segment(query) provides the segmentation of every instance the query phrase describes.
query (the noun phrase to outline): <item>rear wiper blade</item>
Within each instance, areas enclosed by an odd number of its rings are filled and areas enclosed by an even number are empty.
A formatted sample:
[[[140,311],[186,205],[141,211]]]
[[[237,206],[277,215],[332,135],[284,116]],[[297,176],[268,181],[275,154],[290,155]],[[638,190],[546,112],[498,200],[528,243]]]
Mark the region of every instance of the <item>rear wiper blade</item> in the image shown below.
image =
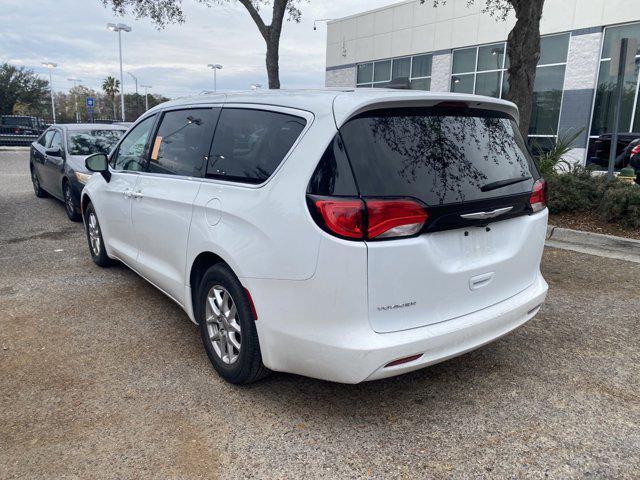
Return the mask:
[[[486,192],[490,191],[518,183],[529,180],[533,177],[530,176],[523,177],[516,177],[492,182],[482,186],[480,189],[482,192]]]

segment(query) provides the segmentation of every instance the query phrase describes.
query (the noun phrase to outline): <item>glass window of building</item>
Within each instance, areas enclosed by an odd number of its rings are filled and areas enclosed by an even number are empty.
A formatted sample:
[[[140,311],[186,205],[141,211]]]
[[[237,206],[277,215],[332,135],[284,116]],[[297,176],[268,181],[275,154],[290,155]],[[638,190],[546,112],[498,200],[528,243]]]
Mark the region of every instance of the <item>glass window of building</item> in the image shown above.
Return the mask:
[[[357,66],[357,84],[366,83],[371,83],[373,80],[373,63],[367,63],[365,64],[361,64]]]
[[[457,50],[454,52],[452,72],[455,74],[475,72],[476,68],[477,47],[472,47],[474,48],[469,48]]]
[[[456,75],[452,77],[451,91],[457,93],[473,93],[474,89],[474,74],[469,74],[465,75]]]
[[[545,67],[538,67],[534,84],[533,99],[533,105],[529,128],[529,136],[539,136],[556,137],[559,122],[565,72],[565,65],[554,65]]]
[[[505,51],[506,46],[503,42],[498,44],[490,45],[479,47],[478,52],[478,62],[477,71],[491,71],[504,69]]]
[[[532,115],[529,137],[537,138],[540,143],[548,144],[554,142],[557,135],[562,98],[565,70],[570,34],[547,35],[541,39],[541,52],[536,74]],[[458,49],[453,51],[451,91],[458,93],[473,93],[502,99],[509,89],[508,74],[509,63],[506,52],[506,42],[475,47]],[[542,138],[548,139],[542,143]]]
[[[529,130],[530,144],[545,145],[552,145],[557,138],[562,100],[566,65],[570,34],[567,33],[542,37],[540,45],[540,56],[536,72],[536,78],[534,83],[533,102]]]
[[[601,57],[590,131],[589,149],[590,153],[593,148],[593,144],[599,135],[612,132],[614,127],[615,98],[617,77],[610,74],[611,57],[618,41],[622,38],[636,38],[640,46],[640,23],[624,25],[605,28],[604,39]],[[640,126],[640,48],[636,53],[635,68],[632,72],[626,72],[623,85],[623,92],[621,105],[620,132],[640,132]]]
[[[424,54],[410,57],[404,57],[359,64],[357,66],[357,74],[356,83],[358,88],[383,88],[388,86],[391,81],[398,80],[402,80],[407,81],[410,88],[420,90],[429,90],[431,77],[432,54]]]
[[[374,82],[387,82],[391,80],[391,66],[392,60],[386,60],[384,61],[374,62]]]

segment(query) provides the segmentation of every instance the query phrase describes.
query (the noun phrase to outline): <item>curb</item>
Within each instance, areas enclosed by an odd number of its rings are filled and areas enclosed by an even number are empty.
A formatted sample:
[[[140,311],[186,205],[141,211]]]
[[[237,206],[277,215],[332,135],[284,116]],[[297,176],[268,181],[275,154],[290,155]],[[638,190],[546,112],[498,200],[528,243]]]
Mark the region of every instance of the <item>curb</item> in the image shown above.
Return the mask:
[[[0,146],[0,151],[28,151],[30,148],[30,146]]]
[[[594,255],[625,260],[640,263],[640,240],[630,239],[609,235],[569,229],[548,225],[546,237],[546,245],[552,247],[566,249]]]

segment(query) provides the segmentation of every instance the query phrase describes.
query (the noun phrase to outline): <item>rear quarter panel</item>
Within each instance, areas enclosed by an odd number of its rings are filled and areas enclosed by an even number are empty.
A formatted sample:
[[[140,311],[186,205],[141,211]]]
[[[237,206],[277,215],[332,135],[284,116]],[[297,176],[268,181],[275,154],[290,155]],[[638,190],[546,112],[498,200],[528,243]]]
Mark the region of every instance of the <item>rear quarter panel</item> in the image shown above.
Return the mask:
[[[187,281],[195,258],[202,252],[211,252],[219,256],[229,264],[238,277],[291,280],[303,280],[311,278],[315,273],[320,241],[319,230],[310,215],[306,203],[306,190],[309,179],[321,155],[337,131],[331,113],[313,116],[305,112],[308,124],[301,137],[275,172],[266,183],[256,186],[205,178],[194,204],[187,256],[187,270],[185,274]]]

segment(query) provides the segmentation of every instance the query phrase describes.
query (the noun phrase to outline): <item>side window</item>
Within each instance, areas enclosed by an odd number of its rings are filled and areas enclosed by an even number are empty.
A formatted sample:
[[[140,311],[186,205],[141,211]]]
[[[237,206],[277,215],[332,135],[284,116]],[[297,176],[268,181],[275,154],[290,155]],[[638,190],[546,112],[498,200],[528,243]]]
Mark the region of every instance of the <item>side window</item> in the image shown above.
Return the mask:
[[[201,108],[165,112],[155,138],[148,168],[148,172],[167,174],[202,177],[204,173],[212,138],[219,112],[219,109]]]
[[[59,146],[62,150],[63,148],[63,144],[61,132],[56,130],[52,138],[50,145],[50,147],[54,147]]]
[[[141,122],[132,129],[126,136],[119,146],[112,160],[112,168],[119,170],[126,170],[139,171],[144,169],[146,154],[148,150],[148,140],[150,132],[154,124],[156,116],[152,115]]]
[[[51,141],[55,132],[56,131],[51,129],[49,130],[48,130],[43,134],[39,140],[39,143],[46,148],[47,148],[51,145]]]
[[[342,196],[357,196],[358,192],[356,186],[344,147],[344,146],[338,133],[334,138],[325,151],[318,164],[311,178],[308,186],[307,193],[319,195]]]
[[[296,116],[270,111],[249,109],[223,108],[220,117],[213,141],[207,177],[227,179],[250,183],[262,183],[273,173],[299,136],[306,124],[306,120]]]

